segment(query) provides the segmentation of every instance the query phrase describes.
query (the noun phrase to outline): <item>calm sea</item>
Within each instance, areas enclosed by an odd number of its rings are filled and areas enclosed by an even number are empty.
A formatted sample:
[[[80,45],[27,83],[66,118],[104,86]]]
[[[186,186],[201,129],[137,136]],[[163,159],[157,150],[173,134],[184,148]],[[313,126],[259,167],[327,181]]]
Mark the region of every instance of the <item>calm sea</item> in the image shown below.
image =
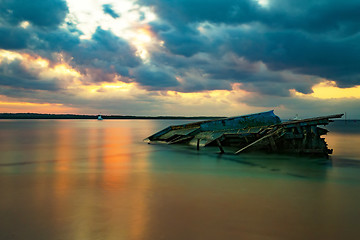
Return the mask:
[[[163,240],[262,239],[360,239],[360,122],[335,122],[328,127],[331,131],[326,138],[330,148],[335,151],[330,160],[323,159],[269,154],[218,155],[218,148],[202,149],[198,152],[191,146],[161,145],[148,145],[141,140],[168,125],[179,124],[187,121],[175,120],[0,120],[0,239],[71,240]]]

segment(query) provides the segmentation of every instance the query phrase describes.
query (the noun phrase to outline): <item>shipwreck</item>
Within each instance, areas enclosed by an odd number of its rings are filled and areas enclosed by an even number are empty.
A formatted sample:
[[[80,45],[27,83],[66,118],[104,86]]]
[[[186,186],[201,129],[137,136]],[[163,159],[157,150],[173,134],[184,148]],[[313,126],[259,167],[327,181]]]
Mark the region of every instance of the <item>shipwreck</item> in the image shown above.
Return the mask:
[[[150,136],[143,141],[150,143],[181,144],[186,144],[194,146],[198,151],[201,147],[212,146],[218,146],[220,153],[224,153],[224,147],[233,147],[230,149],[236,149],[231,153],[238,154],[253,151],[261,151],[277,153],[293,153],[328,156],[333,150],[328,148],[327,144],[322,136],[327,134],[328,130],[319,126],[325,126],[334,120],[330,119],[341,118],[344,114],[338,114],[299,120],[281,121],[279,117],[275,115],[273,111],[270,111],[247,115],[203,121],[179,125],[170,126]]]

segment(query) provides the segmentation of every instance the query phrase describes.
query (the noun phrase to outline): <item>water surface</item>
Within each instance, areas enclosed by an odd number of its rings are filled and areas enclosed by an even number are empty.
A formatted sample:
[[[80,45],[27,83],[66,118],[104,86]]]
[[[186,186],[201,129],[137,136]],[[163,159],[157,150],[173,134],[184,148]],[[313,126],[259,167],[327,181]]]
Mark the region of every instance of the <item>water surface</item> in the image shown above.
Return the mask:
[[[219,155],[217,148],[202,149],[198,152],[193,147],[170,145],[148,145],[141,140],[168,125],[181,124],[187,121],[173,120],[0,120],[0,239],[60,239],[100,239],[169,239],[174,240],[199,239],[359,239],[360,196],[360,122],[336,122],[328,127],[331,131],[326,138],[330,148],[335,150],[330,160],[271,154],[245,154],[237,156],[230,154]]]

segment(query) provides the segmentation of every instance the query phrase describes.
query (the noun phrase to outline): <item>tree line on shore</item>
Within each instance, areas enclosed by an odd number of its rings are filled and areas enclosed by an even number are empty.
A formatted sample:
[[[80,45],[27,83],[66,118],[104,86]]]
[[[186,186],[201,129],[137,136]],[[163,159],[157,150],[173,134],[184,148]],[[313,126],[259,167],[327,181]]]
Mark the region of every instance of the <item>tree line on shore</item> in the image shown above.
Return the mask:
[[[98,119],[96,118],[100,115],[89,115],[69,114],[54,114],[32,113],[0,113],[0,119]],[[101,115],[103,119],[215,119],[224,118],[222,117],[199,116],[190,117],[180,116],[142,116],[120,115]]]

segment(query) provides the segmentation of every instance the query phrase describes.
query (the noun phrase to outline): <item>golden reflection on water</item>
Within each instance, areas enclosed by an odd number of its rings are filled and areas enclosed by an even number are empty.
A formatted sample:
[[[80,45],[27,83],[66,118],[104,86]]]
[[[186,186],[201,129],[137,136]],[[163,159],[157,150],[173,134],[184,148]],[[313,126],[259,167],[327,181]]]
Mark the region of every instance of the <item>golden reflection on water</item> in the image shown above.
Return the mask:
[[[54,182],[55,215],[69,214],[68,209],[74,210],[70,214],[73,219],[72,233],[69,239],[92,239],[96,234],[100,234],[107,239],[122,239],[130,237],[130,239],[142,239],[147,219],[146,212],[147,207],[144,192],[148,187],[148,175],[144,174],[130,176],[131,171],[146,173],[148,165],[146,155],[142,155],[143,160],[130,163],[135,160],[132,155],[132,148],[133,136],[130,128],[106,128],[102,127],[88,129],[82,139],[88,139],[80,144],[76,142],[76,133],[62,129],[57,130],[56,156],[58,160]],[[72,174],[73,168],[77,168],[73,161],[76,150],[72,146],[79,146],[85,154],[83,158],[87,161],[81,161],[80,168],[91,170],[85,174],[86,178],[79,177]],[[73,194],[77,188],[83,189],[83,194]],[[129,190],[129,184],[134,188]]]
[[[55,165],[55,171],[57,172],[61,172],[69,170],[70,168],[71,159],[73,158],[74,150],[75,150],[72,146],[76,146],[74,141],[75,141],[76,132],[75,134],[71,129],[57,128],[56,130],[54,154],[54,160],[58,163],[56,164]]]
[[[136,240],[157,239],[330,239],[351,239],[357,231],[356,225],[360,210],[358,203],[360,199],[358,169],[344,169],[318,165],[313,162],[302,162],[294,156],[290,162],[286,157],[268,156],[256,157],[236,156],[254,165],[226,160],[234,156],[220,156],[184,149],[180,150],[144,144],[140,140],[159,128],[156,121],[68,121],[42,122],[39,126],[35,121],[21,131],[3,131],[0,148],[6,158],[6,163],[30,163],[0,166],[0,188],[4,193],[0,199],[0,218],[6,219],[0,226],[0,239],[85,239],[90,240],[105,239],[109,240],[126,239]],[[337,155],[360,156],[360,152],[355,145],[360,143],[356,135],[336,134],[328,136],[328,143]],[[354,143],[348,151],[343,149],[349,146],[348,140]]]
[[[326,137],[326,140],[328,144],[329,148],[335,149],[332,156],[336,158],[336,157],[341,156],[346,156],[346,158],[360,161],[360,139],[359,134],[339,133],[340,132],[334,133],[330,132]]]
[[[143,239],[149,217],[148,212],[147,198],[150,187],[148,153],[133,143],[147,135],[134,137],[134,131],[130,126],[134,123],[128,122],[123,127],[117,122],[82,122],[62,120],[52,122],[51,126],[40,125],[33,129],[29,129],[27,135],[19,135],[16,131],[11,132],[6,136],[7,142],[10,146],[18,146],[9,152],[3,151],[8,163],[17,162],[22,164],[10,164],[0,170],[4,172],[16,172],[24,170],[32,174],[21,174],[14,177],[2,177],[0,171],[0,185],[5,184],[2,189],[10,194],[22,194],[26,204],[22,204],[22,200],[1,199],[4,207],[9,206],[13,215],[17,204],[24,212],[23,221],[28,222],[36,215],[38,220],[44,222],[33,222],[45,227],[49,233],[54,232],[66,239]],[[19,236],[23,237],[34,228],[29,225]],[[23,151],[27,158],[17,157],[16,151]],[[152,129],[151,122],[143,127]],[[17,227],[9,223],[9,229]],[[0,206],[0,214],[4,211]],[[146,146],[141,142],[141,146]]]

